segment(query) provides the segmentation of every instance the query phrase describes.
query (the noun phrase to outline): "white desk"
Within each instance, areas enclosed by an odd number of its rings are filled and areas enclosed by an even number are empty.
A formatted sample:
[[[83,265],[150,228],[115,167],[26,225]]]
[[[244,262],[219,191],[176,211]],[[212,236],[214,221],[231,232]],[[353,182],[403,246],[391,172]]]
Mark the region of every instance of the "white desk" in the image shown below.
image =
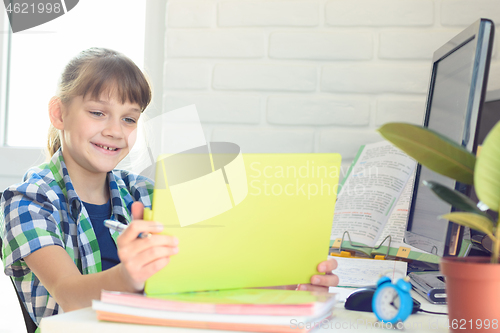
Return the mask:
[[[109,322],[102,322],[97,320],[95,312],[90,308],[84,309],[75,311],[43,319],[41,323],[41,329],[42,333],[61,333],[65,332],[80,333],[103,333],[118,332],[122,333],[137,332],[143,333],[156,332],[215,333],[227,333],[228,331],[205,330],[155,326],[125,324]],[[377,321],[374,313],[361,312],[345,310],[343,303],[338,303],[334,311],[335,317],[326,325],[315,331],[326,332],[392,332],[379,326],[383,325]],[[410,316],[404,323],[405,333],[420,332],[431,332],[435,333],[448,332],[448,317],[443,315],[434,315],[421,313]],[[422,303],[422,309],[437,312],[447,312],[446,306],[440,306],[431,304],[416,294],[411,295]]]

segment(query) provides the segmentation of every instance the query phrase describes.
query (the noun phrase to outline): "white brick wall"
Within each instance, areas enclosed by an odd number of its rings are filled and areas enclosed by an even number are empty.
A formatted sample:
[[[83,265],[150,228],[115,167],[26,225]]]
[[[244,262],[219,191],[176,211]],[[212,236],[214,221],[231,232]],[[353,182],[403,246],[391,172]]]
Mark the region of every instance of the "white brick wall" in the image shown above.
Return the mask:
[[[364,93],[425,93],[427,88],[427,83],[430,73],[430,61],[428,64],[420,63],[411,63],[403,64],[399,63],[391,64],[381,63],[347,64],[341,64],[322,67],[321,91]]]
[[[322,32],[316,31],[314,32],[275,32],[270,35],[269,50],[269,57],[279,59],[302,59],[325,60],[370,60],[373,56],[373,51],[374,37],[372,33],[366,32]]]
[[[184,89],[207,89],[210,87],[211,67],[204,63],[183,62],[177,61],[172,61],[164,65],[164,81],[163,86],[165,90]]]
[[[375,129],[388,121],[422,122],[433,52],[465,27],[481,17],[491,18],[500,25],[500,0],[168,0],[166,16],[163,110],[167,111],[190,104],[196,103],[208,140],[237,142],[245,152],[340,152],[346,163],[353,158],[360,144],[381,140]],[[489,90],[500,89],[500,43],[496,42],[490,74]]]
[[[366,0],[333,0],[326,3],[326,20],[329,25],[338,26],[429,26],[434,23],[434,4],[432,0]]]
[[[166,54],[168,58],[209,58],[213,57],[220,58],[262,58],[265,54],[265,36],[263,32],[245,31],[202,31],[198,30],[194,31],[190,30],[180,31],[171,29],[167,33]]]
[[[375,125],[380,126],[388,122],[405,122],[417,124],[422,124],[423,122],[425,111],[425,105],[426,99],[423,97],[400,96],[396,97],[382,97],[377,100],[377,103],[375,119]]]
[[[218,24],[222,27],[237,27],[246,26],[250,27],[263,26],[280,26],[303,27],[317,26],[319,24],[320,10],[319,2],[307,0],[302,1],[292,0],[280,0],[242,1],[237,0],[233,1],[220,1],[218,9]]]
[[[238,144],[244,152],[279,153],[310,153],[314,151],[314,130],[310,129],[286,129],[288,130],[278,129],[239,128],[222,127],[214,130],[212,137],[212,141],[228,141]]]
[[[274,90],[313,92],[317,86],[317,70],[315,66],[307,65],[298,65],[276,64],[265,63],[261,64],[249,63],[227,63],[225,64],[217,64],[214,69],[213,74],[213,88],[219,90]]]
[[[244,124],[253,124],[258,125],[261,117],[261,106],[263,99],[257,95],[227,93],[211,94],[206,93],[202,94],[198,94],[193,91],[188,93],[174,94],[167,94],[164,96],[167,107],[164,111],[170,111],[188,105],[195,104],[202,123],[221,123]]]
[[[307,97],[284,95],[286,96],[270,96],[267,100],[267,120],[270,124],[283,125],[307,125],[322,126],[326,125],[349,126],[368,126],[370,123],[370,99],[357,96],[353,98],[346,97],[342,98],[316,95]]]
[[[216,1],[202,0],[195,1],[185,0],[183,1],[173,1],[169,4],[169,8],[167,12],[167,16],[168,26],[174,28],[206,28],[211,27],[213,22],[215,21],[216,9]]]

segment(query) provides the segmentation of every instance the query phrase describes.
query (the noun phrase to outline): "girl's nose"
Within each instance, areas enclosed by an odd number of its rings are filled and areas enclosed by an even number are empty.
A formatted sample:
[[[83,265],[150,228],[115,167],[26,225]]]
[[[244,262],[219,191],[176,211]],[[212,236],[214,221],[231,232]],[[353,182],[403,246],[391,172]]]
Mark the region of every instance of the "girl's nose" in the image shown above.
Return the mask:
[[[106,123],[106,125],[104,129],[103,128],[102,134],[105,136],[109,136],[115,138],[122,138],[123,136],[123,132],[122,127],[119,120],[111,119]]]

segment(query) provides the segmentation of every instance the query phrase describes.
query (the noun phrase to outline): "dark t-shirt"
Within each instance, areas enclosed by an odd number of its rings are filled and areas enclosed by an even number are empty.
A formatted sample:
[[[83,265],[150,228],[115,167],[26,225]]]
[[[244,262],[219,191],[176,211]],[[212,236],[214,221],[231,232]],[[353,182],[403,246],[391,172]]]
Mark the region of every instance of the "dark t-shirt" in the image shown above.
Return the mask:
[[[101,255],[102,267],[103,271],[108,269],[114,266],[120,262],[118,257],[116,244],[112,238],[109,229],[104,226],[104,220],[109,219],[111,215],[111,201],[109,200],[106,204],[100,205],[96,205],[84,202],[83,203],[89,215],[98,243]]]

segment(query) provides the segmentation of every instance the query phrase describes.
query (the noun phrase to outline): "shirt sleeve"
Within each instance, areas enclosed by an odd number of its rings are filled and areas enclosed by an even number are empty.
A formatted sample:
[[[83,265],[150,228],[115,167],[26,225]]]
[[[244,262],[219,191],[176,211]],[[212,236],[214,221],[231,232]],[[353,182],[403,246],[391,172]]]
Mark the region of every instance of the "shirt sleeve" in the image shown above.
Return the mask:
[[[52,201],[48,198],[47,191],[53,191],[47,186],[40,186],[39,184],[23,183],[21,185],[9,188],[2,194],[1,209],[1,213],[3,216],[3,233],[2,231],[5,274],[16,277],[20,277],[29,274],[30,270],[23,259],[30,254],[45,246],[54,245],[58,245],[64,248],[64,244],[59,227],[60,223],[59,211],[56,203]]]

